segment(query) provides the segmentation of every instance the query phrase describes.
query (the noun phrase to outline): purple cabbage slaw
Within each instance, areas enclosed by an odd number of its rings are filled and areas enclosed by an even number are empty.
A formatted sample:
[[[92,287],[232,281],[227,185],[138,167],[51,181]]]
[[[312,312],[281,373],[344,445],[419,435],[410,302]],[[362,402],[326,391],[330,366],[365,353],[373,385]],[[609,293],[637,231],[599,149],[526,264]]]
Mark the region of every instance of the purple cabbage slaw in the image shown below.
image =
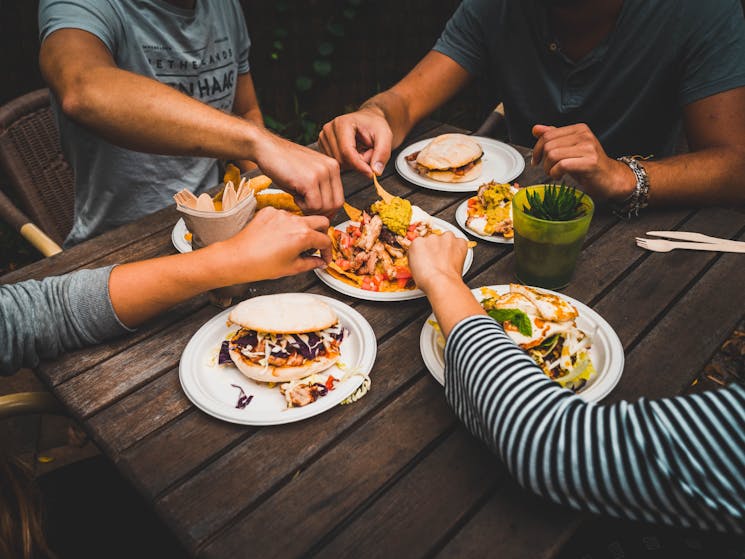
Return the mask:
[[[285,337],[287,349],[294,350],[308,360],[314,360],[325,348],[322,338],[315,332],[304,334],[292,334]],[[229,353],[229,347],[231,343],[242,349],[248,346],[252,349],[258,345],[258,332],[251,330],[242,330],[243,334],[230,340],[223,340],[218,359],[219,365],[232,363]],[[335,325],[323,331],[331,338],[341,343],[348,332],[340,325]],[[277,346],[271,348],[271,355],[281,358],[289,357],[290,353]],[[303,341],[303,337],[307,337],[307,341]]]
[[[252,395],[247,395],[241,386],[235,384],[231,384],[232,387],[237,388],[240,392],[235,408],[238,409],[244,409],[252,400],[254,396]]]

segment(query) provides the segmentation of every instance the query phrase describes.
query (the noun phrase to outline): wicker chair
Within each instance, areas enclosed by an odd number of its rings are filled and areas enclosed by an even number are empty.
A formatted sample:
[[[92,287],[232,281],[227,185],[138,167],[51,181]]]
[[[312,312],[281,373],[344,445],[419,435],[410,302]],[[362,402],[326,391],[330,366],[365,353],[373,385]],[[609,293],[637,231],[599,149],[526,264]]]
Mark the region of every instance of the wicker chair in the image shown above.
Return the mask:
[[[44,255],[49,256],[61,251],[60,245],[72,227],[74,191],[73,171],[63,157],[58,134],[51,109],[49,89],[41,89],[16,98],[0,108],[0,165],[16,198],[20,201],[23,211],[14,205],[7,196],[0,192],[0,218],[12,225]]]

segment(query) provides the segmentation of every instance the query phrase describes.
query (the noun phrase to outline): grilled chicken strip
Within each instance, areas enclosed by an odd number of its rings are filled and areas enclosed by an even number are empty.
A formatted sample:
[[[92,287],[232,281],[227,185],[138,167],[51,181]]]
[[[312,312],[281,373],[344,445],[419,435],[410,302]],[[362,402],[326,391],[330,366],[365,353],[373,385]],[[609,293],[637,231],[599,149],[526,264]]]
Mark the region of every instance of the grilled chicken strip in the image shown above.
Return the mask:
[[[370,222],[363,229],[362,234],[355,243],[355,246],[359,247],[366,251],[370,251],[377,240],[381,232],[383,224],[382,220],[379,215],[374,215],[370,220]]]

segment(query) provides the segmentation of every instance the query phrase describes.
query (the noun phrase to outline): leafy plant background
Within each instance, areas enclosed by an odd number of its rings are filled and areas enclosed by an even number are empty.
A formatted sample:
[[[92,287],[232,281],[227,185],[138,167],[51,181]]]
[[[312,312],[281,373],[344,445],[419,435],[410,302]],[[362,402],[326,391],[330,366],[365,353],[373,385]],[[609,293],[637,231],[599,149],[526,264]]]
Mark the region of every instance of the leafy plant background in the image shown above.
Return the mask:
[[[315,143],[321,126],[336,115],[351,111],[368,97],[393,85],[429,51],[452,13],[460,2],[455,0],[277,0],[270,2],[240,0],[252,42],[250,60],[252,73],[267,127],[285,137],[303,144]],[[38,68],[38,32],[36,16],[39,0],[0,0],[0,77],[0,104],[22,94],[44,86]],[[469,128],[476,128],[489,108],[490,100],[482,98],[478,84],[474,84],[432,117]],[[38,254],[10,228],[0,221],[0,275],[39,258]],[[0,172],[0,189],[7,193],[6,180]]]

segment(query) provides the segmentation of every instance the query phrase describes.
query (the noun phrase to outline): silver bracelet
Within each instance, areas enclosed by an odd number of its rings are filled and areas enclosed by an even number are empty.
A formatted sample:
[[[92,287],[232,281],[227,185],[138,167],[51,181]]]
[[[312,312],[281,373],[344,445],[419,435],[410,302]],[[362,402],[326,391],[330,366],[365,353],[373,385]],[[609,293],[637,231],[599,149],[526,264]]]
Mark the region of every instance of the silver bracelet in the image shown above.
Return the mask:
[[[649,194],[649,180],[646,170],[636,158],[628,156],[618,157],[617,160],[629,166],[636,178],[636,184],[634,189],[630,195],[622,202],[616,206],[613,213],[618,217],[625,219],[629,219],[632,217],[638,217],[640,211],[647,207]]]

